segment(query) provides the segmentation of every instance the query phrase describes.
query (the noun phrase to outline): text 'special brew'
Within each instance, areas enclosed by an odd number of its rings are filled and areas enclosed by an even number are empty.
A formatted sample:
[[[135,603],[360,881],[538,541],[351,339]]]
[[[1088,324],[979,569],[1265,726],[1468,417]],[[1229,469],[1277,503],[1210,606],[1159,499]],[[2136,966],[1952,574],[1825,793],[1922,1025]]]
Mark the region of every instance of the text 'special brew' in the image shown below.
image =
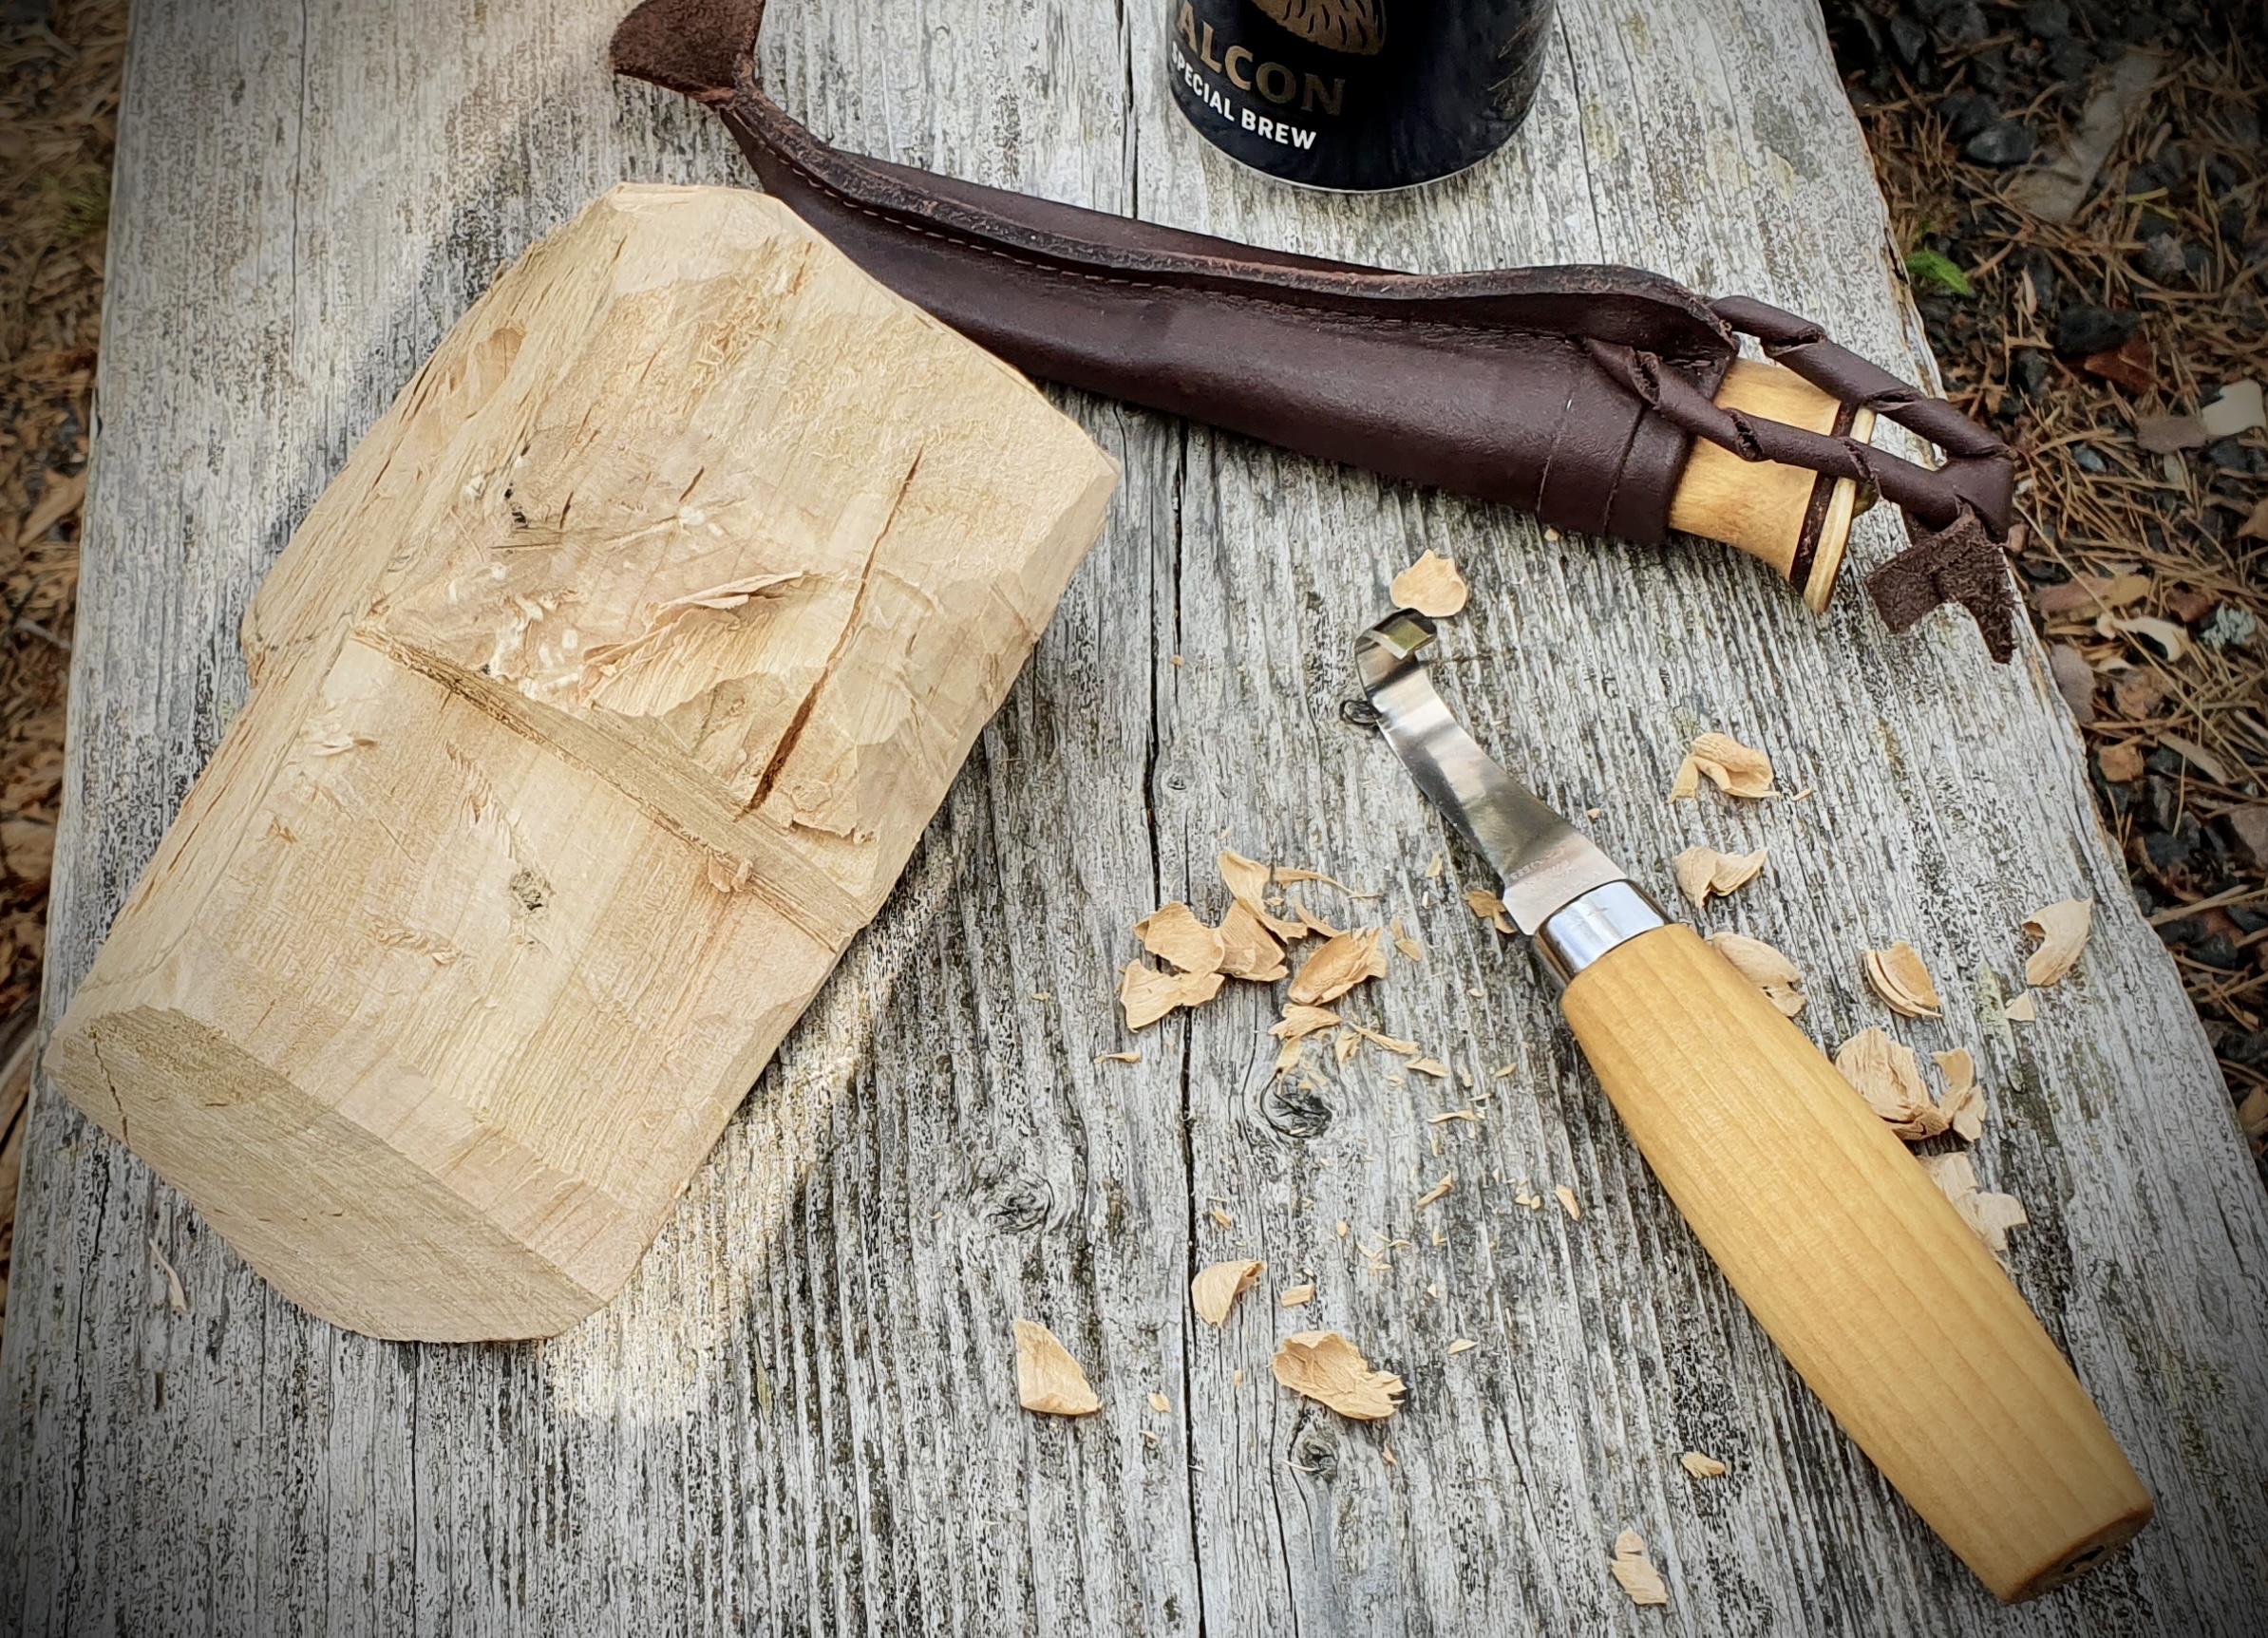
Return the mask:
[[[1554,0],[1169,0],[1168,70],[1174,95],[1187,117],[1208,140],[1242,162],[1284,180],[1337,190],[1393,189],[1431,180],[1467,168],[1504,143],[1526,115],[1540,78]]]

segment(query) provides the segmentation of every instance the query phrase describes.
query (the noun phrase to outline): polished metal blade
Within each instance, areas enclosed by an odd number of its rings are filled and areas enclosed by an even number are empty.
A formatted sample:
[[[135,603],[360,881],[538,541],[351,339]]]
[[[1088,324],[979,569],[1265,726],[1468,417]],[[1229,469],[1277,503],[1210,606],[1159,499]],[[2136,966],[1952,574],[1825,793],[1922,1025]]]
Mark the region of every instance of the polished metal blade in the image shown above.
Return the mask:
[[[1420,656],[1436,639],[1433,625],[1422,615],[1402,612],[1363,632],[1355,644],[1359,674],[1386,738],[1422,790],[1477,847],[1501,875],[1505,908],[1524,934],[1533,936],[1552,915],[1595,888],[1623,879],[1624,873],[1599,849],[1492,760],[1453,717],[1432,684]]]

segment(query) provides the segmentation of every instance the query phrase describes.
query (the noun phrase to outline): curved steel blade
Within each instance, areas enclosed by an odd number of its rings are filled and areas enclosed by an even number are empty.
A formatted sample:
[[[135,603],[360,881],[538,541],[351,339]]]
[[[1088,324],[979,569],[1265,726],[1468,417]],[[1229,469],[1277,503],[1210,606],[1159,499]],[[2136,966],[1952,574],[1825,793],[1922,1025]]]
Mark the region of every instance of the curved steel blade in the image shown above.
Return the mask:
[[[1459,725],[1433,686],[1419,655],[1436,640],[1433,625],[1423,616],[1403,611],[1363,632],[1355,644],[1359,674],[1386,738],[1422,790],[1475,845],[1502,876],[1504,906],[1522,932],[1531,936],[1558,911],[1592,889],[1624,878],[1624,874],[1602,851],[1502,768]]]

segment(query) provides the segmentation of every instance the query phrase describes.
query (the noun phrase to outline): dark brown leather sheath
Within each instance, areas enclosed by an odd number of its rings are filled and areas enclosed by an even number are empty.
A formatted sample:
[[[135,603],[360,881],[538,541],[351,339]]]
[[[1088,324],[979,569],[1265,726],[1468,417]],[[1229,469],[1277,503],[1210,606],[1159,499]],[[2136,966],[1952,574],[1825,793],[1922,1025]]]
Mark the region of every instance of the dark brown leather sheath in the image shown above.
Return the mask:
[[[1970,608],[1996,659],[2012,650],[2013,605],[1997,542],[2008,531],[2012,473],[2007,448],[1962,416],[1838,347],[1805,320],[1739,297],[1712,304],[1663,276],[1627,268],[1579,266],[1425,276],[1276,253],[969,183],[830,148],[762,94],[753,63],[764,0],[648,0],[616,30],[613,66],[700,100],[719,113],[765,186],[876,277],[1030,374],[1224,427],[1311,456],[1530,510],[1559,529],[1660,543],[1692,438],[1858,483],[1905,508],[1917,543],[1868,581],[1879,609],[1899,631],[1949,598]],[[1717,407],[1711,401],[1737,351],[1736,331],[1758,336],[1767,353],[1847,405],[1869,407],[1939,445],[1947,463],[1932,471],[1857,442]]]

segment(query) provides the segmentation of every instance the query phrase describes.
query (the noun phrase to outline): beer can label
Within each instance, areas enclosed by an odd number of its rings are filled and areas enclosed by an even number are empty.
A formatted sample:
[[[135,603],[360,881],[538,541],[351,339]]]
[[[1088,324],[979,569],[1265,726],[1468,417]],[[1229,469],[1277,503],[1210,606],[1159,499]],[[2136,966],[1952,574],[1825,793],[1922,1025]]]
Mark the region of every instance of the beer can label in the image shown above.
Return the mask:
[[[1171,88],[1183,113],[1208,141],[1250,166],[1285,180],[1339,190],[1391,189],[1431,180],[1466,168],[1503,144],[1524,118],[1540,80],[1554,0],[1167,0],[1171,23],[1167,61]]]

